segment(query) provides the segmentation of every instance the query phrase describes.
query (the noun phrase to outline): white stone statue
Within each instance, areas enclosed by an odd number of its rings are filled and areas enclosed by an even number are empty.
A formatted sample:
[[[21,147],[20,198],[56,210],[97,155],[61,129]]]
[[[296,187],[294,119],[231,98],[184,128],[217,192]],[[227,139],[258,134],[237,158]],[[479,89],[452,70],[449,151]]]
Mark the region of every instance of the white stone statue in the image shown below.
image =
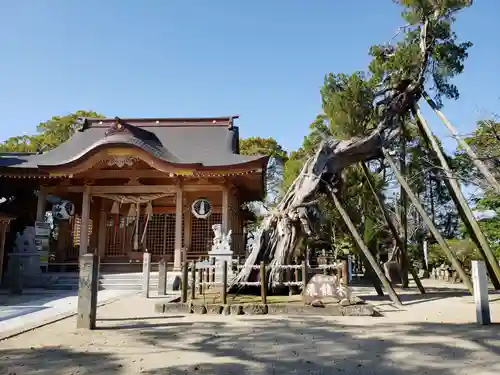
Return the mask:
[[[232,257],[233,253],[231,249],[231,240],[232,232],[230,229],[226,234],[222,233],[222,228],[221,224],[215,224],[211,226],[214,234],[212,249],[208,254],[211,258],[215,258],[215,264],[217,268],[223,267],[223,262],[226,261],[228,266],[228,274],[230,274]]]
[[[222,228],[221,224],[215,224],[211,226],[214,233],[213,243],[212,247],[211,252],[231,252],[231,244],[232,230],[229,230],[226,234],[222,233]]]

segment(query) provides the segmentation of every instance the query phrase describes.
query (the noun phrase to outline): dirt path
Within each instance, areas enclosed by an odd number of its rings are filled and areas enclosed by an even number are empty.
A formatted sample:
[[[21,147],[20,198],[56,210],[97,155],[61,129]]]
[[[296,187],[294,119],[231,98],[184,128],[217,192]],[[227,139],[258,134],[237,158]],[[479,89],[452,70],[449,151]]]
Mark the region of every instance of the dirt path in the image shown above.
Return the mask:
[[[153,313],[154,299],[147,301],[136,295],[100,308],[98,331],[76,331],[74,317],[0,343],[0,374],[27,374],[48,375],[71,374],[222,374],[342,374],[349,375],[366,374],[453,375],[458,374],[491,375],[500,373],[500,330],[498,325],[479,327],[471,323],[475,320],[472,298],[460,296],[460,291],[448,289],[446,294],[431,294],[424,299],[415,294],[406,294],[407,310],[397,312],[386,302],[370,296],[385,314],[379,318],[340,317],[335,318],[287,317],[158,316]],[[491,294],[492,319],[500,323],[500,294]]]

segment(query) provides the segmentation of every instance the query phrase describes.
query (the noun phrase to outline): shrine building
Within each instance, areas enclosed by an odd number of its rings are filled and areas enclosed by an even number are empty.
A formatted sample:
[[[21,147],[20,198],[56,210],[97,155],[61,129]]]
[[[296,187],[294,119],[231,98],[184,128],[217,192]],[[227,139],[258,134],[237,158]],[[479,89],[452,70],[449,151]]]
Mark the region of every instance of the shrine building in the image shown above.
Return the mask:
[[[239,128],[232,123],[236,116],[201,118],[150,118],[110,119],[92,118],[82,119],[80,127],[71,138],[54,149],[40,154],[18,154],[0,157],[0,177],[5,184],[12,179],[35,178],[39,183],[38,201],[36,220],[43,221],[46,216],[47,197],[56,197],[72,203],[66,218],[63,213],[53,212],[58,233],[52,246],[50,263],[76,263],[80,255],[90,252],[97,252],[102,262],[116,263],[142,260],[142,251],[150,251],[154,262],[165,256],[178,270],[184,253],[189,260],[206,256],[211,247],[213,236],[212,224],[220,224],[224,233],[232,229],[232,249],[235,255],[245,253],[245,236],[244,224],[246,211],[241,208],[244,202],[263,200],[264,195],[265,172],[269,156],[248,156],[239,154]]]

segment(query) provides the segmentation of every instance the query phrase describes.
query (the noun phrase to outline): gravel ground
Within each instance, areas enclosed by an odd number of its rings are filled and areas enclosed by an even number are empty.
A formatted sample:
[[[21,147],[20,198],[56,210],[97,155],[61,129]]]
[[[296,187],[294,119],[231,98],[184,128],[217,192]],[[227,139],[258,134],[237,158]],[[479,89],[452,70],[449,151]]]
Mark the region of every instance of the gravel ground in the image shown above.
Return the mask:
[[[357,288],[359,293],[378,306],[384,316],[375,318],[357,317],[341,317],[321,318],[303,317],[165,316],[154,315],[153,308],[155,298],[146,301],[139,296],[128,297],[100,308],[98,312],[98,331],[84,331],[75,329],[75,317],[0,342],[0,374],[22,375],[27,374],[48,375],[71,374],[218,374],[222,375],[259,374],[333,374],[342,373],[346,375],[371,374],[443,375],[460,374],[475,375],[500,374],[500,325],[481,327],[473,324],[476,315],[472,297],[463,295],[459,287],[426,281],[426,286],[432,291],[425,298],[413,293],[404,292],[405,311],[397,311],[388,302],[372,295],[371,289]],[[500,294],[491,293],[492,320],[500,323]]]

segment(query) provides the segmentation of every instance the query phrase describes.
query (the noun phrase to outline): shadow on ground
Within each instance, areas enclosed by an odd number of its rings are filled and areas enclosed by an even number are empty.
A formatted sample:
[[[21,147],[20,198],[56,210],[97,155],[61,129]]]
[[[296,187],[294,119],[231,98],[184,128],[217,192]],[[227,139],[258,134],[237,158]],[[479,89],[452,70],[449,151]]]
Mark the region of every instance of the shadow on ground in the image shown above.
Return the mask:
[[[356,325],[346,325],[326,319],[309,317],[283,319],[266,317],[258,318],[242,318],[225,321],[223,317],[205,317],[199,320],[168,319],[152,321],[113,321],[107,331],[66,332],[65,335],[86,335],[80,350],[60,347],[46,347],[42,341],[37,348],[17,349],[1,349],[0,374],[29,374],[29,369],[38,375],[81,374],[199,374],[229,375],[252,374],[374,374],[393,375],[398,374],[415,375],[500,374],[500,328],[497,324],[483,328],[472,325],[463,325],[428,323],[404,324],[375,324],[372,318],[357,321]]]
[[[431,301],[434,301],[452,298],[457,298],[467,296],[471,296],[469,292],[463,288],[457,287],[458,288],[448,287],[444,288],[434,287],[426,287],[426,293],[422,294],[415,292],[415,289],[403,289],[397,288],[396,291],[404,305],[413,305]],[[388,295],[381,296],[361,292],[355,294],[367,302],[380,301],[390,301]],[[500,301],[500,291],[489,291],[490,296],[496,296],[490,299],[490,302],[495,302]]]
[[[113,372],[119,374],[123,365],[112,355],[105,353],[86,353],[69,349],[53,347],[39,348],[32,347],[24,349],[5,349],[1,351],[0,362],[0,375],[14,375],[35,374],[39,375],[82,374],[90,373],[99,374],[105,374]]]

